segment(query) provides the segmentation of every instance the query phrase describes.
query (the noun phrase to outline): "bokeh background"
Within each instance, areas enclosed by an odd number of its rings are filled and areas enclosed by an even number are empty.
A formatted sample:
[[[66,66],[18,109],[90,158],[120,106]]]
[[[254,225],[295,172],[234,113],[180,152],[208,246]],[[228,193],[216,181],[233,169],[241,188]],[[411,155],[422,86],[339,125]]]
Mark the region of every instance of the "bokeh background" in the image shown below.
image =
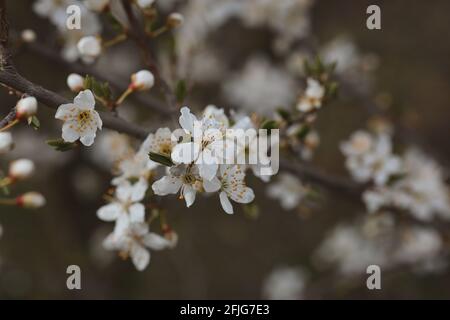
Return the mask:
[[[223,213],[215,197],[201,199],[189,210],[172,196],[161,200],[168,208],[168,218],[179,236],[179,245],[173,250],[152,253],[150,266],[143,272],[137,272],[129,261],[124,262],[101,248],[101,240],[113,226],[98,220],[95,210],[103,204],[102,195],[109,187],[110,173],[98,166],[86,150],[78,149],[63,154],[49,149],[44,140],[59,137],[61,128],[53,119],[53,111],[42,106],[39,111],[42,128],[37,133],[30,128],[14,129],[17,148],[10,157],[25,156],[35,160],[39,169],[32,181],[16,188],[15,192],[34,189],[46,194],[48,205],[37,211],[0,207],[0,221],[5,232],[0,241],[0,298],[49,299],[101,299],[105,298],[146,299],[261,299],[263,280],[278,265],[311,266],[313,254],[327,233],[338,222],[349,221],[365,212],[362,204],[324,190],[324,200],[308,213],[283,211],[276,202],[266,198],[263,183],[252,178],[249,183],[254,187],[260,212],[257,218],[248,217],[242,210],[231,216]],[[450,164],[449,136],[450,70],[450,44],[446,36],[450,31],[450,1],[375,1],[382,7],[382,30],[371,31],[366,28],[366,7],[374,1],[347,0],[343,1],[316,1],[312,8],[311,19],[314,38],[319,43],[324,43],[340,34],[349,35],[361,51],[378,55],[379,66],[375,73],[374,99],[388,96],[391,115],[428,146],[432,146],[443,165]],[[406,268],[383,277],[382,291],[367,291],[364,277],[348,279],[355,284],[344,289],[323,285],[319,297],[344,299],[353,298],[375,299],[384,298],[450,298],[450,268],[436,274],[419,275]],[[339,99],[320,112],[318,124],[322,142],[312,162],[335,174],[347,175],[337,144],[355,130],[364,126],[368,115],[357,99],[341,95]],[[248,30],[234,20],[217,30],[224,48],[223,54],[234,69],[242,65],[241,56],[253,44],[263,53],[271,55],[270,38],[272,34],[266,30]],[[62,66],[27,50],[19,50],[14,60],[20,72],[34,82],[52,90],[70,96],[64,81],[69,71]],[[31,1],[8,1],[11,28],[18,31],[31,27],[38,35],[39,41],[50,48],[54,48],[54,28],[46,21],[36,16],[31,9]],[[66,287],[66,267],[73,264],[80,265],[82,272],[82,290],[69,291]],[[157,115],[131,102],[124,116],[139,118],[143,126],[159,120]],[[219,106],[227,104],[214,92],[218,88],[205,86],[195,91],[195,101],[205,104],[213,102]],[[1,89],[0,94],[0,111],[3,116],[17,101]],[[317,282],[328,278],[326,273],[311,271],[310,278]],[[123,63],[140,64],[131,56],[128,62],[116,61],[110,69]],[[126,44],[116,50],[131,51],[133,47]],[[3,169],[9,158],[0,160]]]

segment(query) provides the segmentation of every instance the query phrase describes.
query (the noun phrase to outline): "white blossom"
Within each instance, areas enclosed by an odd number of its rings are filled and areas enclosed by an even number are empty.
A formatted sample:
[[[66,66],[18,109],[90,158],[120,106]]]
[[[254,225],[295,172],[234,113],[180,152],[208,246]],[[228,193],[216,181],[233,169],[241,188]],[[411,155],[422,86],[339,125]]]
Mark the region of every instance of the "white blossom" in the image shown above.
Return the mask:
[[[13,145],[13,141],[11,133],[7,132],[0,132],[0,154],[3,154],[11,150]]]
[[[325,88],[316,80],[308,77],[307,82],[307,87],[304,93],[299,100],[297,105],[297,109],[302,112],[309,112],[315,109],[320,108],[322,104],[322,100],[325,94]]]
[[[17,102],[16,109],[17,118],[22,119],[26,119],[36,114],[37,113],[38,105],[36,98],[31,96],[29,96],[21,99]]]
[[[19,160],[12,161],[9,166],[9,177],[16,180],[24,180],[30,177],[34,174],[35,170],[35,167],[34,162],[28,159],[17,159]]]
[[[95,104],[95,98],[90,90],[83,90],[75,98],[73,103],[71,103],[60,105],[55,115],[55,118],[65,121],[62,128],[62,138],[68,142],[74,142],[80,139],[81,143],[87,146],[91,146],[94,142],[97,129],[102,129],[102,121],[98,113],[94,110]]]
[[[77,46],[78,49],[80,54],[84,57],[88,59],[92,59],[96,58],[100,55],[102,50],[101,41],[95,36],[85,36],[78,41]]]
[[[67,86],[69,87],[71,91],[76,92],[78,92],[84,89],[84,77],[81,76],[81,75],[74,73],[68,75],[66,82],[67,82]]]
[[[148,249],[159,250],[170,248],[171,244],[167,239],[155,233],[149,232],[149,226],[144,223],[132,223],[120,234],[113,232],[102,242],[106,250],[118,250],[121,257],[126,258],[130,257],[134,265],[138,271],[143,271],[148,265],[150,261],[150,253]]]
[[[358,131],[351,136],[350,140],[341,144],[341,150],[347,158],[345,163],[353,178],[359,182],[366,182],[373,180],[376,185],[385,185],[393,175],[401,174],[402,170],[402,166],[401,159],[392,153],[392,147],[391,136],[387,134],[372,135],[363,131]]]
[[[140,70],[132,75],[131,78],[131,88],[134,90],[142,91],[151,89],[152,88],[155,82],[154,76],[150,71],[146,70]]]
[[[280,201],[282,207],[286,210],[291,210],[296,208],[304,198],[307,194],[308,190],[307,189],[298,178],[290,174],[285,173],[281,173],[278,177],[277,181],[271,184],[267,189],[267,195],[272,198]]]
[[[306,285],[306,277],[305,273],[302,269],[298,268],[286,267],[280,267],[273,270],[265,280],[263,287],[263,294],[265,298],[272,300],[296,300],[301,299]]]
[[[37,192],[28,192],[24,194],[18,197],[17,197],[16,201],[18,205],[18,206],[30,209],[37,209],[42,207],[46,205],[46,201],[45,197],[41,194]]]
[[[145,206],[139,202],[143,200],[148,187],[148,182],[142,178],[137,183],[132,184],[128,181],[124,181],[116,188],[115,195],[115,199],[110,203],[100,208],[97,212],[98,218],[104,221],[116,221],[116,225],[115,232],[119,234],[128,227],[130,223],[140,223],[144,222],[145,214]]]
[[[151,152],[161,154],[170,157],[173,148],[176,143],[172,138],[172,131],[168,128],[160,128],[154,133],[149,134],[145,141],[143,143],[140,150],[144,153],[148,154]]]
[[[153,183],[152,188],[155,194],[162,196],[180,193],[180,199],[184,199],[188,208],[194,203],[196,196],[197,191],[200,187],[200,179],[197,167],[193,166],[180,165],[169,168],[169,175],[165,176]]]
[[[233,214],[234,212],[230,199],[238,203],[248,204],[254,200],[254,193],[252,189],[246,186],[245,181],[245,168],[239,165],[220,165],[220,178],[215,178],[211,181],[203,180],[203,186],[207,192],[212,192],[220,190],[219,196],[222,207],[226,213]]]

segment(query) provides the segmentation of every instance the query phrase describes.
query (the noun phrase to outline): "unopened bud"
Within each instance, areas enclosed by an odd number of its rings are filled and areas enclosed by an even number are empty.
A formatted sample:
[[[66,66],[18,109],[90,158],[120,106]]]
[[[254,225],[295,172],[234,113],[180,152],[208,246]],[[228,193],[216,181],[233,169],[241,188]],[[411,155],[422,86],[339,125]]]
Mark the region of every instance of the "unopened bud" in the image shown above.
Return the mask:
[[[26,97],[19,100],[16,106],[16,117],[19,119],[26,119],[36,114],[37,112],[38,104],[36,98],[32,97]]]
[[[33,209],[37,209],[42,207],[46,204],[46,200],[44,196],[41,194],[37,192],[28,192],[16,198],[16,202],[18,206],[25,208]]]
[[[26,29],[21,32],[21,38],[24,42],[29,43],[33,42],[35,41],[37,37],[35,31],[31,29]]]
[[[0,132],[0,154],[5,153],[11,150],[12,149],[13,141],[11,133],[7,132]]]
[[[179,26],[183,23],[184,19],[183,15],[182,15],[179,13],[172,13],[168,16],[166,24],[170,28],[175,28]]]
[[[67,84],[71,91],[76,92],[78,92],[84,89],[84,78],[80,75],[75,73],[71,73],[67,78]]]
[[[146,90],[148,90],[154,86],[155,80],[153,75],[150,71],[146,70],[141,70],[131,76],[131,83],[130,88],[133,90],[141,91]]]
[[[33,161],[32,161],[28,159],[20,159],[14,161],[10,163],[9,170],[9,177],[15,180],[23,180],[28,178],[34,174],[35,168]]]

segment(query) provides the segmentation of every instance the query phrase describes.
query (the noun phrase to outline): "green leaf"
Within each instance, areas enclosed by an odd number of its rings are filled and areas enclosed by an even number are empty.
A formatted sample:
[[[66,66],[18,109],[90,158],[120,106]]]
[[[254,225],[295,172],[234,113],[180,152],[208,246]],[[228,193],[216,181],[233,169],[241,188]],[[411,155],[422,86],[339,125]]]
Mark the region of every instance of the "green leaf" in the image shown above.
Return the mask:
[[[178,103],[182,103],[186,97],[187,93],[187,86],[185,81],[183,80],[179,80],[176,86],[175,92],[177,101]]]
[[[49,146],[53,147],[56,151],[60,151],[63,152],[71,150],[77,147],[78,145],[75,141],[74,143],[66,142],[62,139],[53,139],[51,140],[47,140],[46,142]]]
[[[264,121],[261,127],[263,129],[269,130],[274,129],[278,129],[278,125],[277,121],[268,119],[269,120]]]
[[[291,117],[290,112],[282,108],[278,108],[277,111],[278,115],[283,119],[287,121],[289,121]]]
[[[36,130],[38,130],[40,127],[40,123],[39,119],[35,116],[33,116],[28,118],[28,124],[34,128]]]
[[[306,125],[302,127],[297,134],[297,137],[301,140],[305,139],[308,134],[310,131],[310,127]]]
[[[170,167],[174,165],[174,164],[169,156],[157,153],[151,152],[149,154],[149,158],[153,161],[161,164],[165,166]]]
[[[109,85],[110,84],[106,82],[102,83],[97,81],[94,77],[88,75],[85,77],[84,86],[85,88],[90,90],[98,97],[103,98],[107,100],[110,100],[111,96],[111,90]]]

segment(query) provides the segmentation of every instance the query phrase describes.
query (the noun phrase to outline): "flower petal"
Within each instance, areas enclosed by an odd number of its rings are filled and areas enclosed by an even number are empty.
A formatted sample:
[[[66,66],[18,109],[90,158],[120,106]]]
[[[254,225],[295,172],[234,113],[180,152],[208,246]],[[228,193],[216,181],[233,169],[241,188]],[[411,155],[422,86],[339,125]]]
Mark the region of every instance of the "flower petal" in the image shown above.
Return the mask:
[[[130,251],[131,258],[133,263],[138,271],[143,271],[148,265],[150,261],[150,252],[146,249],[140,245],[136,243],[133,243],[133,244]]]
[[[179,119],[180,126],[184,129],[192,133],[194,128],[194,122],[197,121],[197,118],[193,115],[188,107],[184,107],[180,109],[181,115]]]
[[[175,146],[172,151],[171,156],[172,160],[177,163],[189,164],[198,158],[199,153],[200,151],[200,147],[199,145],[192,142],[187,142],[189,143],[181,143]]]
[[[95,131],[94,133],[90,133],[82,136],[80,139],[81,143],[86,146],[88,147],[92,145],[94,143],[96,135]]]
[[[233,214],[234,213],[232,205],[228,198],[227,194],[226,193],[222,191],[219,196],[221,205],[225,212],[229,214]]]
[[[64,104],[59,106],[56,112],[55,117],[57,119],[64,120],[62,121],[67,121],[76,118],[78,111],[77,107],[74,104],[70,103],[68,104]]]
[[[156,195],[160,195],[162,196],[170,194],[174,194],[178,193],[179,189],[181,188],[182,184],[181,180],[176,177],[170,176],[164,176],[164,177],[157,181],[153,183],[152,188],[152,189]]]
[[[203,186],[206,192],[215,192],[219,190],[221,186],[221,184],[218,178],[216,177],[215,177],[211,180],[204,180],[203,182]]]
[[[74,103],[79,109],[84,110],[90,110],[94,109],[95,105],[95,99],[91,91],[89,90],[84,90],[79,93],[74,99]]]
[[[131,223],[140,223],[144,222],[145,216],[145,208],[143,204],[139,203],[135,203],[129,207],[129,219]]]
[[[77,125],[75,121],[68,121],[64,123],[62,129],[62,137],[64,141],[69,142],[74,142],[78,140],[80,136],[77,130],[76,131]]]
[[[111,203],[109,204],[104,206],[98,209],[97,213],[97,217],[101,220],[106,221],[112,221],[116,220],[121,213],[122,211],[122,207],[120,204],[116,203]]]
[[[155,233],[151,233],[146,234],[142,239],[143,244],[147,247],[154,250],[161,250],[170,247],[170,241],[163,237]]]
[[[196,190],[192,187],[189,185],[184,185],[182,189],[183,194],[182,194],[185,200],[187,208],[188,207],[189,207],[194,203],[196,195]]]

